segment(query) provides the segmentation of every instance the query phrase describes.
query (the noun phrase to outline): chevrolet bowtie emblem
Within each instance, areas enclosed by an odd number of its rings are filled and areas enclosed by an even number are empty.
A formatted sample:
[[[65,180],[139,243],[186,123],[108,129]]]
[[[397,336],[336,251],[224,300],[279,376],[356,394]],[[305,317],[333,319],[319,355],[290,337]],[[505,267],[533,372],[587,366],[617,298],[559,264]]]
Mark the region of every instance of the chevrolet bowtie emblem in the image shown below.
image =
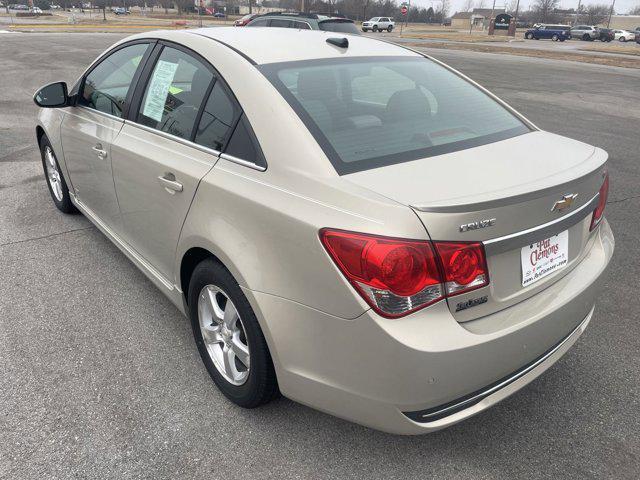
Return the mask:
[[[569,194],[563,196],[561,200],[555,202],[551,210],[552,212],[555,211],[560,212],[566,209],[570,208],[576,198],[577,198],[578,194]]]

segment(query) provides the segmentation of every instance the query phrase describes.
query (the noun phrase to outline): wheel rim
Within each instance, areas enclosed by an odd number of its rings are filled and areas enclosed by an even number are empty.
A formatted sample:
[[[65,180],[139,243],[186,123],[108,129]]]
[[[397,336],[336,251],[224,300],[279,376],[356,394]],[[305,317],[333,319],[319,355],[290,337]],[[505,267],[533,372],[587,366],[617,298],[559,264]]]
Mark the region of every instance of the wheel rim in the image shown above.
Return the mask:
[[[199,324],[203,340],[210,358],[218,371],[228,382],[236,386],[244,384],[248,377],[250,369],[250,353],[244,326],[235,306],[227,294],[216,285],[207,285],[201,291],[198,298],[198,314]]]
[[[45,149],[45,164],[48,181],[55,198],[60,202],[63,200],[63,193],[61,179],[62,178],[57,165],[56,159],[51,147],[47,146]]]

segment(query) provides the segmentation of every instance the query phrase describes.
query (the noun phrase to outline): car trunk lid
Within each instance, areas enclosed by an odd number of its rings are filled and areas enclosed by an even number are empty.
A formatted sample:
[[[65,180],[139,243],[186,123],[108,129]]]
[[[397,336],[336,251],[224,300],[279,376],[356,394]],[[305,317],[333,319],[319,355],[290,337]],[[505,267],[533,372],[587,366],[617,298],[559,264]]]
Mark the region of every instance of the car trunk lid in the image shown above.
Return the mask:
[[[486,251],[490,282],[488,286],[449,298],[449,306],[457,321],[467,321],[498,311],[528,298],[563,277],[581,260],[588,248],[591,238],[589,227],[592,213],[597,204],[599,189],[603,182],[606,153],[589,145],[545,132],[533,132],[503,141],[445,155],[358,172],[344,178],[412,208],[434,241],[474,241],[483,243]],[[551,273],[532,281],[540,267],[543,274],[551,267]],[[541,261],[525,267],[526,255]],[[549,239],[549,243],[537,243]],[[523,285],[525,275],[528,283]]]

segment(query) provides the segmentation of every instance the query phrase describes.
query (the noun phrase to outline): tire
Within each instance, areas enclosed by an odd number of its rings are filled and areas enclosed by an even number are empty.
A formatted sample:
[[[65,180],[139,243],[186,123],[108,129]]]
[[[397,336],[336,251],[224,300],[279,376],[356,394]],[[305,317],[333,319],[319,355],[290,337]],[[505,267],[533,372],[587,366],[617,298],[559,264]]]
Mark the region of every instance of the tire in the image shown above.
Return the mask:
[[[43,168],[50,195],[57,209],[64,213],[69,214],[77,213],[78,211],[72,202],[66,182],[60,168],[60,166],[52,146],[46,135],[43,135],[40,141],[40,150]]]
[[[607,40],[607,39],[603,37],[601,38],[600,39],[601,42],[606,42]]]
[[[551,40],[555,42],[557,42],[559,39],[558,35],[554,34],[553,36],[552,34]]]
[[[624,37],[620,37],[619,41],[624,43],[625,41],[626,43],[626,38]]]
[[[582,37],[582,40],[585,41],[590,41],[591,39],[589,35],[585,33]]]
[[[393,26],[388,26],[387,30],[389,33],[392,32],[393,28]]]
[[[565,38],[560,38],[560,42],[564,42],[565,40]]]
[[[206,259],[196,266],[190,280],[188,295],[188,309],[195,341],[206,369],[221,392],[234,403],[244,408],[254,408],[269,402],[279,394],[277,380],[270,353],[266,341],[250,304],[236,281],[226,268],[213,259]],[[212,312],[226,312],[230,302],[232,311],[237,313],[229,323]],[[246,363],[240,359],[244,356],[233,354],[231,360],[224,361],[232,351],[238,351],[239,345],[247,359]],[[215,301],[218,309],[212,309]],[[202,333],[206,331],[207,341]],[[225,365],[234,365],[227,369]]]
[[[534,38],[534,37],[533,33],[530,32],[526,34],[525,37],[530,40]]]
[[[368,30],[369,29],[363,28],[362,27],[362,31],[366,33]]]
[[[379,26],[375,25],[372,27],[372,31],[374,32],[378,32],[378,27]]]

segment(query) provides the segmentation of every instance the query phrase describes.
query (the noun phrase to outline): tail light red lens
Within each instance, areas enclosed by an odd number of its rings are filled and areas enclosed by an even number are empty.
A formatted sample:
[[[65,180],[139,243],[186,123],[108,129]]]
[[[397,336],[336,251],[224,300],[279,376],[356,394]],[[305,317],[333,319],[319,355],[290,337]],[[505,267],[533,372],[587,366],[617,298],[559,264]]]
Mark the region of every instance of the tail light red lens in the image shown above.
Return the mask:
[[[396,317],[403,316],[445,298],[446,294],[453,295],[489,284],[483,247],[478,243],[463,243],[435,242],[435,247],[430,241],[407,240],[336,230],[324,229],[320,231],[321,241],[341,271],[366,301],[380,314],[386,317]]]
[[[448,295],[458,294],[484,286],[489,283],[487,266],[483,247],[481,243],[435,242],[436,249],[442,263],[444,275],[445,290]]]
[[[604,214],[605,209],[608,197],[609,189],[609,176],[606,172],[603,183],[599,191],[599,199],[598,204],[596,208],[593,213],[590,227],[590,231],[596,228],[602,219]]]

